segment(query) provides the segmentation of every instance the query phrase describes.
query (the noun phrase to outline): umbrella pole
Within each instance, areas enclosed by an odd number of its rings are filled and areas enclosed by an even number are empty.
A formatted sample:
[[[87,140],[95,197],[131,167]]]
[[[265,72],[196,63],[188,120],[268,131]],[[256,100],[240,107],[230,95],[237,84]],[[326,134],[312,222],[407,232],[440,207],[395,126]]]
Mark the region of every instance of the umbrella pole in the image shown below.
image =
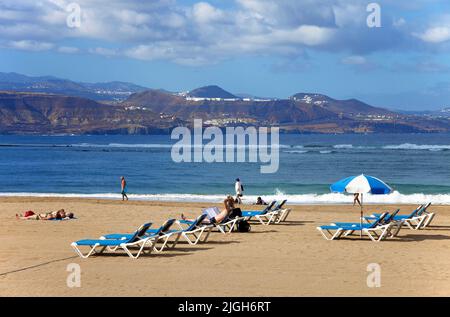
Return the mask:
[[[361,193],[361,198],[360,213],[360,228],[362,229],[362,225],[363,213],[363,193]],[[360,239],[362,239],[362,230],[360,232]]]

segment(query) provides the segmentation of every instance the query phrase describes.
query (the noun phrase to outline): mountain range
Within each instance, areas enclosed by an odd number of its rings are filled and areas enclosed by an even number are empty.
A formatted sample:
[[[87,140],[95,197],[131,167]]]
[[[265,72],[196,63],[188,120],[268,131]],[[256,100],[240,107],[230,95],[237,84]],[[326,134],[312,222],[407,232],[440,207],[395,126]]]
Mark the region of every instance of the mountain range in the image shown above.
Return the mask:
[[[146,90],[147,88],[130,83],[117,81],[102,83],[86,83],[73,81],[50,76],[42,76],[36,77],[28,76],[16,73],[4,73],[0,72],[0,90],[10,91],[31,92],[37,92],[55,94],[88,98],[99,101],[112,101],[119,102],[124,100],[133,93]]]
[[[239,125],[248,126],[279,126],[283,133],[365,133],[388,132],[450,132],[450,117],[441,116],[436,117],[402,113],[369,105],[356,99],[338,100],[325,95],[314,93],[297,93],[285,99],[259,98],[234,94],[214,85],[202,87],[182,93],[147,88],[124,82],[115,82],[91,84],[74,82],[49,76],[41,77],[31,77],[13,73],[0,73],[0,129],[0,133],[22,134],[26,133],[45,134],[60,133],[83,134],[132,134],[167,133],[175,126],[191,126],[194,118],[202,118],[205,126],[215,126],[222,127]]]

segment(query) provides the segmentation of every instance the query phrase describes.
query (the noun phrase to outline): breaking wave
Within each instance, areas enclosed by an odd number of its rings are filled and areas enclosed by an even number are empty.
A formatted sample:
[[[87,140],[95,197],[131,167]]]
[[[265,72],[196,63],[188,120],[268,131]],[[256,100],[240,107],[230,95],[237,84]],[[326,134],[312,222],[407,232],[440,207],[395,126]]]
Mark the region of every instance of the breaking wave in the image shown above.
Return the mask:
[[[404,194],[396,191],[388,195],[372,195],[368,194],[364,195],[364,204],[422,204],[427,202],[431,202],[435,205],[450,205],[450,194],[426,194],[422,193]],[[287,199],[290,204],[347,204],[352,202],[352,196],[338,193],[314,194],[285,194],[278,190],[273,194],[261,195],[265,201]],[[199,194],[186,194],[165,193],[161,194],[131,194],[128,196],[132,199],[146,201],[163,201],[186,202],[207,202],[216,203],[221,202],[224,198],[224,194],[211,194],[207,195]],[[17,193],[0,193],[0,197],[51,197],[74,198],[111,199],[121,199],[121,195],[114,193],[95,193],[89,194],[67,193],[45,193],[19,192]],[[245,195],[243,201],[250,204],[256,201],[257,195]]]

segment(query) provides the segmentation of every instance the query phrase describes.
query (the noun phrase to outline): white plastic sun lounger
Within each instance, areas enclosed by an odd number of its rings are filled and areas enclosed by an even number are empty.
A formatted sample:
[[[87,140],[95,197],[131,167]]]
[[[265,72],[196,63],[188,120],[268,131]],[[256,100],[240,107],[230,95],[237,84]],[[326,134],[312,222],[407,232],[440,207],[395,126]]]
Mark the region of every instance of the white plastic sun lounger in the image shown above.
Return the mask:
[[[263,225],[269,225],[272,223],[279,223],[285,221],[291,210],[291,209],[282,208],[287,201],[288,200],[284,200],[275,205],[275,202],[273,202],[269,205],[262,211],[242,211],[242,219],[249,221],[254,220],[251,218],[255,218],[258,221]],[[273,206],[273,210],[269,208]]]
[[[195,245],[199,242],[206,242],[214,225],[207,225],[203,224],[204,219],[208,216],[205,214],[201,214],[196,220],[192,222],[187,221],[183,220],[176,221],[180,229],[182,239],[183,238],[191,245]],[[186,228],[183,227],[183,224],[190,225]],[[206,231],[206,235],[202,240],[202,236]]]
[[[242,219],[241,217],[237,217],[233,218],[225,218],[222,222],[213,224],[211,224],[212,228],[211,229],[215,228],[220,232],[224,234],[230,234],[236,228],[237,224],[238,221]],[[213,217],[216,217],[220,212],[218,208],[216,207],[212,207],[210,208],[203,209],[203,210],[202,214],[206,214],[209,220]]]
[[[268,206],[267,204],[266,208],[260,211],[242,211],[242,215],[241,219],[247,221],[257,220],[258,221],[263,225],[268,225],[274,220],[275,216],[275,214],[272,209],[275,205],[277,201],[272,201]]]
[[[153,249],[154,239],[149,236],[145,236],[147,231],[151,225],[151,222],[143,225],[131,236],[127,240],[126,238],[116,239],[85,239],[74,242],[70,245],[81,258],[87,258],[94,254],[101,254],[108,248],[109,251],[115,251],[119,249],[124,250],[129,257],[136,259],[143,253],[150,253]],[[80,250],[79,246],[86,246],[91,249],[85,254]],[[134,255],[130,249],[137,246],[138,250]],[[96,249],[100,247],[100,251]]]
[[[385,218],[379,221],[377,225],[385,225],[391,223],[392,223],[392,225],[389,229],[389,231],[387,235],[387,237],[396,237],[401,229],[403,225],[403,220],[396,219],[400,209],[396,209],[393,213],[389,214],[390,213],[384,213],[386,214]],[[363,219],[367,222],[362,224],[365,227],[370,227],[373,225],[374,221],[378,221],[379,218],[367,217]],[[355,225],[359,227],[360,223],[349,223],[335,222],[337,223],[333,223],[330,225],[339,226],[348,226]],[[383,213],[379,216],[384,215]]]
[[[395,216],[394,220],[403,220],[403,225],[407,226],[410,230],[418,230],[427,226],[431,221],[434,217],[434,213],[427,212],[427,210],[432,203],[427,203],[429,204],[422,205],[416,208],[414,211],[407,215],[399,215]],[[374,214],[371,216],[365,219],[375,219],[381,215],[379,214]]]
[[[274,214],[274,218],[271,221],[274,223],[280,223],[286,221],[286,220],[289,215],[291,211],[291,209],[289,208],[283,208],[287,201],[288,200],[284,200],[277,206],[275,206],[274,210],[271,212]]]
[[[373,242],[378,242],[384,239],[388,236],[393,225],[393,221],[387,224],[382,223],[384,219],[388,213],[384,213],[379,219],[371,224],[359,224],[335,225],[328,225],[317,227],[318,230],[323,236],[326,240],[332,240],[339,239],[342,235],[347,236],[351,235],[354,231],[359,231],[368,236]]]
[[[153,251],[156,253],[161,253],[166,248],[174,248],[176,245],[181,235],[181,231],[177,230],[169,230],[176,221],[175,219],[170,219],[163,223],[163,224],[160,228],[156,229],[152,229],[148,228],[144,235],[141,236],[142,239],[151,239],[153,243]],[[103,235],[100,239],[104,240],[115,239],[128,239],[132,237],[132,234],[125,234],[118,233],[114,234]],[[113,247],[110,251],[115,251]],[[171,240],[172,237],[176,237],[175,238]]]

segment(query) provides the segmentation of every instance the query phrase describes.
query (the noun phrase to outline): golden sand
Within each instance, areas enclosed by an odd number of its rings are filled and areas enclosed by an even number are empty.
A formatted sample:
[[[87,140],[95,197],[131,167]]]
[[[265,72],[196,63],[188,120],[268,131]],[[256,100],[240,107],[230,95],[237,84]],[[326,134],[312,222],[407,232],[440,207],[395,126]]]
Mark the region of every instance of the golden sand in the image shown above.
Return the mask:
[[[95,238],[108,233],[132,232],[142,223],[150,221],[157,226],[170,217],[179,218],[181,211],[195,218],[203,207],[210,207],[209,203],[128,202],[103,200],[48,198],[0,198],[0,296],[7,296],[272,296],[423,296],[450,295],[450,206],[433,206],[429,208],[438,214],[429,228],[418,231],[403,229],[397,238],[377,243],[356,238],[325,241],[315,227],[335,221],[358,221],[359,209],[348,205],[306,206],[289,206],[292,210],[287,222],[271,226],[253,225],[251,233],[211,234],[209,242],[195,246],[180,243],[175,249],[159,254],[146,255],[134,260],[123,254],[95,256],[88,259],[80,259],[70,247],[71,242],[85,238]],[[42,212],[61,208],[74,212],[79,219],[64,222],[48,221],[16,221],[14,214],[28,210]],[[367,267],[372,262],[381,266],[381,288],[367,287]],[[81,269],[81,287],[69,288],[66,282],[68,275],[67,266],[72,263],[79,264]],[[395,206],[368,206],[366,212],[392,210]],[[417,206],[405,206],[400,207],[403,213],[408,213]],[[242,209],[255,209],[255,206],[246,206]]]

